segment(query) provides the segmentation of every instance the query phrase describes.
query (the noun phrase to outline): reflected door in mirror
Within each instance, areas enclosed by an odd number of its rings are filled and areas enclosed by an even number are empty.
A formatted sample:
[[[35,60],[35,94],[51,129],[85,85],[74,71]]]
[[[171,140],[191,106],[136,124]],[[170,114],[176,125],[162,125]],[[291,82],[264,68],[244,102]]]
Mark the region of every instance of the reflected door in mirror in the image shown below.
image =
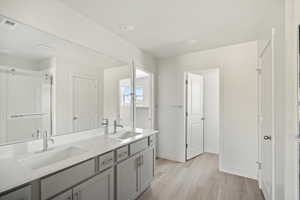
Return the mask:
[[[73,76],[73,81],[72,79],[73,85],[73,131],[76,132],[85,130],[94,129],[98,127],[98,84],[96,79],[91,78],[87,77]]]

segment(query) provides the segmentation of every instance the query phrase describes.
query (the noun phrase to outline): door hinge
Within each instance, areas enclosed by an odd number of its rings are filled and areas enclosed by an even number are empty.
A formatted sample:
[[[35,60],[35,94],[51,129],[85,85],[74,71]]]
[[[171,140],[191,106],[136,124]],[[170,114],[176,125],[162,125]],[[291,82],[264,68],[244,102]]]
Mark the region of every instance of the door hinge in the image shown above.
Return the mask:
[[[260,74],[261,74],[262,69],[259,67],[257,68],[256,69],[257,73]]]
[[[186,150],[188,148],[188,144],[186,144]]]
[[[188,117],[188,112],[186,112],[186,117]]]
[[[258,169],[261,170],[262,168],[262,163],[257,161],[256,164],[258,165]]]
[[[185,81],[186,85],[188,84],[188,80]]]

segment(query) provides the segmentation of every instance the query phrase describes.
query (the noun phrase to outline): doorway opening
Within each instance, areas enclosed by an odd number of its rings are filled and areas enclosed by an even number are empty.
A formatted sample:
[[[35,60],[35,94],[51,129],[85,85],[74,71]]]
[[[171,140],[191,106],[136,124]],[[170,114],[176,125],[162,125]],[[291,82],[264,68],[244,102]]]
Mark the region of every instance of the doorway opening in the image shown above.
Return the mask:
[[[153,103],[154,102],[153,97],[153,74],[140,69],[136,69],[136,80],[135,85],[136,89],[135,94],[136,94],[135,98],[136,112],[136,127],[138,128],[149,129],[153,129],[154,127]]]
[[[220,141],[219,137],[220,133],[220,73],[218,68],[206,70],[185,72],[185,124],[186,146],[186,160],[189,160],[205,152],[210,153],[219,154],[219,147]]]

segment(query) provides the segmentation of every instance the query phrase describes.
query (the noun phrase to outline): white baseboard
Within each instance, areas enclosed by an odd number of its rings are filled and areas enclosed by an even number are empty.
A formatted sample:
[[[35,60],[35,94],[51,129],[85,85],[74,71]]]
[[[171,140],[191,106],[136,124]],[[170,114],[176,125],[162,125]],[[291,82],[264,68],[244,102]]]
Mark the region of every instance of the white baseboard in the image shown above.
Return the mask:
[[[222,172],[230,174],[239,176],[252,179],[257,180],[258,180],[258,177],[256,176],[251,175],[244,173],[234,170],[232,170],[220,168],[219,170]]]

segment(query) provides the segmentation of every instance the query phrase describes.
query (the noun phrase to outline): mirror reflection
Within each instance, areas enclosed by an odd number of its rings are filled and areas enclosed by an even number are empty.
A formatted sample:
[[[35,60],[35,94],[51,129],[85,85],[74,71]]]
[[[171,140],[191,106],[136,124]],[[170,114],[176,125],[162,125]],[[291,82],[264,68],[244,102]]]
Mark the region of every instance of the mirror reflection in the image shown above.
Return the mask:
[[[109,122],[108,126],[112,127],[114,122],[120,127],[132,126],[132,107],[131,96],[132,86],[131,71],[128,64],[82,46],[61,39],[54,36],[34,29],[28,26],[17,23],[13,28],[5,24],[0,24],[0,140],[0,144],[10,143],[38,139],[43,133],[58,135],[106,127],[106,118]]]
[[[152,129],[153,127],[153,106],[152,108],[153,102],[153,77],[152,73],[147,72],[140,69],[136,69],[135,90],[135,94],[136,116],[136,127],[139,128],[148,129]]]

